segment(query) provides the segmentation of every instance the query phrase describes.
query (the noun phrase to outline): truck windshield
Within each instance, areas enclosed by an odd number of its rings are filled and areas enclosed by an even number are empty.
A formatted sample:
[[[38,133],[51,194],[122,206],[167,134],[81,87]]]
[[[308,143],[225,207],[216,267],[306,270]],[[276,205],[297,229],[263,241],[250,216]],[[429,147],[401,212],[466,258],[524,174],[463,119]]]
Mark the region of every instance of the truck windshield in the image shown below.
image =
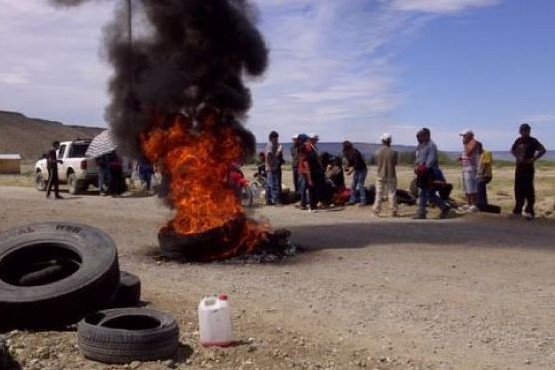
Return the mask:
[[[69,158],[80,158],[84,157],[89,145],[89,143],[74,143],[71,147],[69,154]]]

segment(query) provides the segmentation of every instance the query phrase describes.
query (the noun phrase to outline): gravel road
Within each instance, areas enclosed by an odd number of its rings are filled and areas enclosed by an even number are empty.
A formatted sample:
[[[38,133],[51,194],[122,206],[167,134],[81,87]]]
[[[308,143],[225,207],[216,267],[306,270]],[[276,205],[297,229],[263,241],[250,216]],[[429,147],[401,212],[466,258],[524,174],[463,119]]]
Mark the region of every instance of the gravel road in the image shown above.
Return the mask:
[[[472,215],[444,220],[412,220],[408,217],[372,219],[368,208],[349,208],[334,212],[307,213],[292,207],[261,207],[254,210],[255,216],[268,218],[274,227],[286,227],[292,231],[292,241],[303,247],[304,252],[281,264],[216,263],[194,264],[162,261],[158,258],[157,231],[172,214],[154,197],[100,197],[96,195],[66,196],[65,200],[45,200],[44,194],[29,188],[0,187],[0,232],[29,223],[53,220],[80,222],[102,229],[114,239],[118,246],[121,268],[142,277],[143,299],[151,307],[170,312],[177,318],[181,329],[181,349],[173,360],[112,366],[85,360],[79,355],[75,331],[34,333],[17,331],[6,333],[10,350],[25,369],[215,369],[469,369],[554,369],[555,359],[555,231],[553,220],[528,221],[496,215]],[[196,308],[203,295],[220,292],[228,293],[233,316],[234,333],[240,344],[230,349],[208,349],[199,347]],[[403,215],[413,211],[404,207]]]

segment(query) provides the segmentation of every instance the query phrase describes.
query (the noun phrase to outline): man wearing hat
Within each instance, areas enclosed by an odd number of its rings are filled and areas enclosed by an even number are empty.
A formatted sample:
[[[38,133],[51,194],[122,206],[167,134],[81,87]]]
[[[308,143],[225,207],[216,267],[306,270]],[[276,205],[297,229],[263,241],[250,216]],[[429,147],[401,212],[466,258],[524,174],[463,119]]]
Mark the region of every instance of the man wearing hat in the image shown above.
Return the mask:
[[[372,210],[375,216],[379,216],[383,195],[386,188],[392,217],[398,217],[398,208],[396,196],[397,187],[396,166],[398,163],[398,153],[391,148],[392,136],[385,132],[381,137],[382,144],[375,154],[374,157],[376,161],[377,168],[376,189],[375,201]]]
[[[524,122],[519,129],[520,137],[516,139],[511,149],[511,153],[516,158],[515,179],[514,191],[515,197],[515,206],[512,213],[517,216],[523,215],[529,220],[533,219],[535,215],[534,210],[535,197],[534,180],[534,162],[545,154],[546,150],[544,146],[535,138],[530,136],[531,126]],[[523,212],[524,202],[526,201],[526,207]]]
[[[481,144],[474,137],[474,132],[470,129],[465,129],[458,134],[462,137],[463,150],[459,159],[461,161],[462,169],[463,190],[466,196],[467,204],[460,207],[458,211],[471,213],[479,211],[476,205],[477,199],[477,170],[479,158],[479,154],[481,151]]]

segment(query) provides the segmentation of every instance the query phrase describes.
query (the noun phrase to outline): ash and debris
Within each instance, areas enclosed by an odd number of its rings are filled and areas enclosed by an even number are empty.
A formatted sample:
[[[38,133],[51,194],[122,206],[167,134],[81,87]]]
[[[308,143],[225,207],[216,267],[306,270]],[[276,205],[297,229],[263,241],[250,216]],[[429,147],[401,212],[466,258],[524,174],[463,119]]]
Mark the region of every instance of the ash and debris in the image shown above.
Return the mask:
[[[299,246],[291,242],[289,238],[291,234],[289,230],[283,229],[279,229],[267,234],[265,240],[252,252],[226,260],[220,262],[225,263],[235,263],[239,262],[246,263],[277,263],[282,262],[293,257],[302,250]]]

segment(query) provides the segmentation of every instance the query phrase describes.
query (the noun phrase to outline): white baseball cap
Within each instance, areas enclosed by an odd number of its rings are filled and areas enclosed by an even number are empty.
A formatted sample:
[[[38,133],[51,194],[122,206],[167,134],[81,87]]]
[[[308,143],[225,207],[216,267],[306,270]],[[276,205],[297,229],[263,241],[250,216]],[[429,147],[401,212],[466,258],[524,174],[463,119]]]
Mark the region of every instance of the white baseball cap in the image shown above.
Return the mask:
[[[467,129],[462,130],[459,134],[461,136],[470,135],[474,135],[473,131],[472,130],[467,128]]]
[[[387,141],[392,139],[392,138],[391,134],[387,133],[383,133],[381,136],[381,140],[383,141]]]
[[[292,136],[292,139],[298,139],[300,135],[301,134],[296,134]]]

